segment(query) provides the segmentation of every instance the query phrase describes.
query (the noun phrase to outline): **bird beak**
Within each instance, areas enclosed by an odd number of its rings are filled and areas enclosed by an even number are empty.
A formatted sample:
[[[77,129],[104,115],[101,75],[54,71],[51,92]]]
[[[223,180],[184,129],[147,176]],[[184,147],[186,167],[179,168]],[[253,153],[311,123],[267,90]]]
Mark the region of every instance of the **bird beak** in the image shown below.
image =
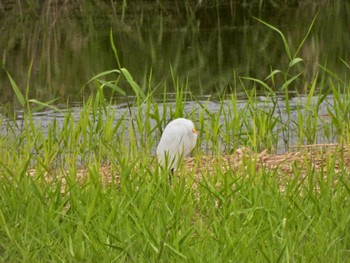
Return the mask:
[[[199,134],[193,127],[192,131],[194,134],[199,135]]]

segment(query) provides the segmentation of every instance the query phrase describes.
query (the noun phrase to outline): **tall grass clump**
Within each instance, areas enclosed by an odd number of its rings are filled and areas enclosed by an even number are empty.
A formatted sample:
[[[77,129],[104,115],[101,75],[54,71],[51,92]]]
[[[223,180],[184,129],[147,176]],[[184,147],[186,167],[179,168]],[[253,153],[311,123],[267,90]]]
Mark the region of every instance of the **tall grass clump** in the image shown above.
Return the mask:
[[[70,108],[66,109],[37,101],[22,93],[10,74],[11,85],[19,100],[23,116],[19,119],[9,113],[1,121],[0,146],[0,261],[7,262],[65,261],[110,262],[225,262],[229,261],[250,262],[344,262],[350,257],[350,205],[349,200],[350,190],[347,149],[340,148],[332,155],[322,154],[322,167],[315,166],[310,158],[302,156],[302,167],[295,161],[289,163],[290,173],[277,167],[269,168],[259,162],[258,154],[266,148],[272,153],[281,142],[290,143],[292,134],[296,134],[298,143],[316,143],[315,138],[327,124],[330,128],[330,140],[334,131],[339,141],[348,131],[344,123],[349,96],[341,94],[332,78],[320,83],[333,83],[332,102],[328,102],[329,121],[321,122],[320,105],[329,98],[315,93],[319,84],[317,76],[309,85],[309,93],[296,103],[287,95],[282,101],[267,82],[278,75],[274,69],[267,81],[245,77],[236,78],[245,88],[247,98],[243,104],[234,93],[224,96],[215,102],[198,98],[189,92],[188,84],[179,81],[173,76],[175,99],[170,101],[166,86],[161,99],[154,96],[152,87],[144,88],[135,82],[130,72],[119,64],[118,68],[98,74],[88,82],[97,89],[78,109]],[[180,165],[170,186],[166,176],[158,169],[154,151],[165,125],[175,117],[189,117],[194,121],[200,134],[193,158]],[[284,89],[292,84],[303,82],[302,74],[291,75],[281,71]],[[106,88],[125,98],[124,107],[115,106],[106,96]],[[44,109],[50,109],[57,116],[50,121],[39,119],[38,114]],[[253,149],[236,161],[228,162],[242,146]],[[119,80],[126,81],[135,95],[126,97]],[[263,86],[267,91],[261,100],[257,86]],[[300,61],[295,55],[291,67]],[[110,82],[103,79],[107,76],[114,76]],[[282,88],[283,94],[291,94]],[[248,89],[251,82],[255,88]]]
[[[263,149],[275,150],[281,147],[282,142],[286,152],[292,144],[314,144],[319,142],[321,136],[325,136],[327,140],[332,140],[327,128],[328,124],[323,117],[326,112],[319,112],[325,108],[324,104],[328,103],[326,99],[332,94],[339,98],[343,98],[340,91],[334,88],[334,80],[339,83],[343,82],[339,76],[329,74],[326,79],[323,74],[321,78],[318,73],[311,77],[304,74],[304,66],[305,62],[303,58],[299,56],[304,45],[312,29],[317,18],[317,14],[312,20],[306,33],[294,51],[283,32],[266,22],[256,18],[256,20],[263,24],[279,35],[284,47],[286,58],[286,66],[276,69],[271,66],[269,75],[263,80],[251,77],[240,77],[241,83],[245,91],[248,100],[247,107],[250,116],[244,126],[247,133],[248,141],[251,146],[259,151]],[[258,96],[264,96],[264,102],[259,101]],[[322,68],[327,72],[327,68],[320,66]],[[338,125],[336,129],[343,129]],[[335,113],[328,113],[330,116]],[[336,104],[340,101],[336,99]],[[329,108],[331,112],[334,110]]]

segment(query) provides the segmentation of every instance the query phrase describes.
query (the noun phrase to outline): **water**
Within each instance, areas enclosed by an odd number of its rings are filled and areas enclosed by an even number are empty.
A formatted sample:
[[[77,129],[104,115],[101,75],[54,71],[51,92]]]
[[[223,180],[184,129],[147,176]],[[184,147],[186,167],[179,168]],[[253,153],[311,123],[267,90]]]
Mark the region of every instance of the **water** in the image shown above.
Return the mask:
[[[144,91],[154,91],[154,96],[161,96],[166,88],[170,103],[176,86],[184,87],[200,101],[234,91],[241,95],[242,87],[237,76],[246,76],[263,80],[275,69],[287,72],[290,61],[280,36],[276,32],[253,18],[257,17],[280,29],[286,37],[293,55],[297,50],[308,30],[313,18],[317,15],[313,28],[297,54],[304,61],[288,73],[290,77],[302,71],[301,79],[311,83],[318,73],[320,80],[327,70],[345,81],[349,73],[350,47],[350,4],[346,1],[293,1],[279,5],[273,5],[276,1],[253,1],[247,4],[230,1],[217,1],[213,5],[205,4],[200,5],[201,1],[185,2],[179,1],[160,1],[154,4],[126,1],[127,6],[124,10],[121,1],[108,1],[96,3],[73,1],[18,1],[6,0],[0,6],[0,12],[2,65],[12,76],[24,94],[28,82],[28,98],[43,101],[58,99],[55,106],[68,105],[72,114],[79,115],[81,104],[84,98],[96,92],[96,84],[85,85],[93,76],[101,72],[122,67],[126,68]],[[21,122],[21,108],[11,86],[5,70],[0,70],[0,103],[10,109],[17,109],[17,122]],[[48,110],[33,115],[35,123],[45,128],[55,120],[62,126],[63,114]],[[106,90],[106,100],[111,96],[117,97],[113,106],[121,116],[126,110],[123,98]],[[289,86],[290,92],[307,93],[305,82],[296,82]],[[134,95],[128,83],[122,77],[117,84],[129,95]],[[282,76],[275,78],[275,84],[267,82],[277,93],[281,88]],[[213,99],[206,106],[210,112],[216,113],[220,105]],[[285,151],[284,134],[279,134],[278,151]],[[305,100],[301,95],[290,102],[292,108]],[[335,138],[325,138],[321,131],[317,142],[333,142]],[[186,110],[200,107],[195,102],[187,101]],[[297,135],[292,132],[288,143],[292,145],[297,143]],[[118,53],[117,59],[110,42],[110,31]],[[319,112],[327,113],[327,104],[321,104]],[[291,122],[296,121],[296,112],[292,112]],[[248,89],[254,84],[248,80],[245,84]],[[239,107],[245,107],[244,99],[239,102]],[[286,121],[282,105],[281,118]],[[27,76],[32,61],[31,77]],[[104,79],[111,80],[118,76],[114,75]],[[324,81],[322,89],[329,89]],[[209,148],[203,144],[202,149]],[[256,2],[263,3],[260,7]]]
[[[309,36],[301,48],[298,56],[305,60],[295,71],[302,72],[305,80],[312,80],[317,73],[325,73],[318,65],[323,65],[343,79],[350,71],[339,58],[348,63],[350,59],[350,32],[348,28],[350,17],[350,4],[346,1],[310,1],[284,1],[291,3],[277,4],[273,1],[215,1],[212,5],[196,1],[190,1],[185,4],[181,1],[159,1],[160,4],[149,4],[145,1],[124,1],[128,4],[124,9],[121,1],[104,1],[99,3],[50,1],[20,1],[6,0],[0,6],[0,12],[2,65],[13,77],[24,93],[26,85],[29,66],[33,62],[29,84],[29,98],[45,101],[60,98],[56,103],[81,103],[83,97],[95,93],[97,87],[93,84],[83,87],[95,74],[119,67],[110,43],[111,30],[118,53],[120,66],[127,68],[138,84],[145,90],[156,89],[154,94],[162,95],[165,85],[168,92],[174,91],[175,82],[181,83],[196,96],[219,94],[241,88],[236,76],[246,76],[263,79],[274,69],[287,70],[289,62],[280,35],[253,18],[257,17],[279,28],[285,35],[291,47],[292,53],[296,51],[307,31],[314,16],[318,13],[317,19]],[[0,80],[0,102],[5,105],[18,106],[17,100],[11,87],[6,72],[1,69]],[[132,95],[132,90],[126,82],[122,80],[118,83],[127,94]],[[299,83],[289,88],[304,92],[305,86]],[[279,90],[278,78],[273,88]]]
[[[304,113],[305,119],[308,111],[302,106],[307,104],[308,97],[300,96],[293,98],[289,100],[291,111],[289,118],[286,110],[286,105],[283,97],[277,98],[277,109],[272,117],[279,120],[277,125],[274,126],[272,133],[276,135],[277,139],[274,150],[278,153],[282,153],[288,151],[291,147],[302,144],[323,143],[337,143],[337,137],[331,131],[329,135],[325,135],[325,127],[331,127],[331,118],[322,116],[328,114],[334,103],[334,97],[329,95],[318,107],[318,116],[312,116],[318,119],[316,129],[311,131],[309,135],[313,138],[313,132],[316,136],[316,140],[307,141],[306,136],[300,136],[304,138],[301,142],[298,132],[298,127],[303,127],[298,125],[298,109]],[[194,116],[193,120],[203,139],[206,137],[206,133],[211,133],[211,117],[208,113],[215,115],[221,110],[219,122],[222,127],[218,137],[218,148],[220,152],[226,153],[230,153],[237,148],[246,146],[244,133],[248,130],[247,125],[253,126],[253,122],[244,123],[242,129],[242,134],[238,135],[226,130],[226,123],[223,112],[227,112],[233,109],[230,100],[217,101],[199,100],[198,102],[190,101],[186,102],[184,106],[184,112],[185,116],[190,115]],[[33,113],[32,120],[35,126],[46,136],[49,128],[55,124],[58,130],[62,130],[64,125],[64,121],[68,113],[77,122],[80,118],[82,109],[78,105],[67,109],[63,104],[61,112],[49,110]],[[120,105],[108,105],[108,112],[115,112],[114,125],[116,125],[122,118],[123,124],[121,129],[130,130],[130,119],[134,122],[136,128],[137,124],[133,116],[137,115],[141,108],[135,107],[130,107],[125,103],[121,103]],[[0,133],[4,135],[15,136],[23,126],[23,111],[18,111],[16,125],[19,129],[14,132],[13,128],[12,120],[4,118],[0,127]],[[249,106],[251,110],[271,112],[273,105],[271,98],[260,96],[254,106]],[[210,141],[203,140],[200,146],[202,152],[209,155],[215,153]],[[195,116],[200,116],[203,109],[200,105],[205,105],[207,111],[204,111],[205,126],[200,129]],[[237,108],[242,113],[247,110],[247,101],[242,99],[237,101]],[[319,97],[311,97],[310,106],[312,109],[318,102]],[[169,102],[166,109],[175,108],[175,102]],[[153,129],[157,125],[156,121],[150,120],[150,125]],[[158,108],[161,114],[163,111],[163,104],[159,103]],[[230,135],[230,142],[225,141],[224,135]],[[158,130],[153,130],[155,133],[148,136],[158,136]],[[151,156],[155,155],[155,145],[151,151]],[[102,113],[103,121],[107,117]],[[126,133],[126,140],[128,140],[128,133]],[[266,148],[261,148],[260,151],[264,150]],[[139,137],[136,129],[135,133]],[[170,116],[169,111],[166,115]],[[284,127],[288,124],[288,128]]]

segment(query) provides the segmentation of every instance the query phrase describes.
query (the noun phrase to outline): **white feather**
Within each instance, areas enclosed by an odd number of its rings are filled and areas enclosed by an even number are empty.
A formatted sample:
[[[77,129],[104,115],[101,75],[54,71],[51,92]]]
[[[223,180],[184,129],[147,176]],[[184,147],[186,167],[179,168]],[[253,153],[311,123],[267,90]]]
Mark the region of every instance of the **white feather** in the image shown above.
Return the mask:
[[[195,147],[197,138],[197,134],[195,130],[193,122],[187,119],[182,118],[178,118],[170,122],[165,128],[158,146],[157,149],[157,157],[159,162],[161,166],[170,169],[176,169],[180,160],[191,152],[194,147]]]

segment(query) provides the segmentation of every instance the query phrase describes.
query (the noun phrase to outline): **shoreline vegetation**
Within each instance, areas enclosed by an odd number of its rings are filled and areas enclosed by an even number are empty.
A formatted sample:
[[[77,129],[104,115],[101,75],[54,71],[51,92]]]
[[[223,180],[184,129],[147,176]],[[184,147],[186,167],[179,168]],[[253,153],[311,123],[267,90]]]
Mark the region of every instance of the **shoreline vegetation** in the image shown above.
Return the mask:
[[[243,261],[317,261],[321,262],[343,261],[349,257],[350,206],[349,202],[350,188],[348,166],[349,124],[346,120],[350,103],[349,96],[343,93],[332,77],[326,82],[332,89],[327,123],[319,115],[319,104],[329,97],[316,92],[316,81],[311,82],[309,95],[297,109],[288,109],[288,96],[283,100],[286,116],[297,113],[297,122],[274,113],[277,107],[263,107],[253,89],[247,92],[248,99],[245,108],[238,108],[236,95],[229,95],[231,104],[213,114],[201,102],[197,108],[188,108],[186,102],[188,94],[179,86],[174,104],[168,105],[165,94],[162,106],[147,93],[142,92],[126,69],[120,69],[121,73],[136,93],[129,113],[117,118],[118,108],[111,110],[102,90],[117,87],[117,83],[98,80],[104,73],[91,81],[97,85],[97,93],[85,102],[78,116],[61,111],[63,122],[54,121],[45,127],[37,127],[33,121],[33,113],[44,108],[60,112],[54,105],[27,98],[12,79],[13,88],[23,106],[23,117],[21,121],[2,119],[2,126],[7,128],[0,134],[0,198],[2,204],[0,218],[0,256],[2,261],[38,261],[43,260],[62,261],[66,260],[136,262],[165,261],[204,261],[221,262],[229,259]],[[166,175],[159,172],[152,150],[158,143],[162,130],[170,118],[185,117],[193,120],[200,134],[192,159],[187,159],[178,172],[171,188]],[[329,139],[336,138],[340,144],[325,145],[293,152],[290,144],[284,154],[273,154],[280,135],[284,134],[287,146],[290,129],[297,130],[299,145],[316,144],[317,135],[322,132]],[[266,92],[269,106],[275,97]],[[209,150],[210,156],[200,148],[204,143]],[[251,150],[240,154],[242,144]],[[224,144],[224,152],[218,149]]]
[[[95,92],[85,100],[77,115],[54,106],[55,100],[42,102],[30,96],[31,65],[27,72],[25,89],[7,72],[8,77],[22,113],[21,119],[17,118],[20,111],[5,110],[1,118],[0,149],[0,261],[7,262],[77,261],[94,262],[312,262],[345,262],[350,256],[350,198],[349,149],[350,129],[349,125],[350,89],[348,79],[322,66],[323,75],[308,79],[303,73],[303,60],[299,52],[314,23],[315,17],[297,49],[292,49],[283,33],[273,25],[259,21],[281,37],[288,61],[286,70],[272,69],[268,77],[264,79],[236,76],[236,82],[242,84],[247,99],[244,107],[239,106],[235,91],[219,98],[219,109],[214,113],[201,101],[191,93],[186,83],[179,82],[174,74],[175,100],[170,105],[165,85],[161,104],[152,92],[156,87],[142,88],[126,68],[121,67],[95,75],[87,84],[95,87]],[[190,158],[186,159],[177,172],[173,185],[169,186],[167,175],[159,170],[153,151],[167,122],[180,116],[193,120],[199,133],[197,144]],[[133,99],[127,99],[128,108],[121,116],[109,96],[105,96],[106,91],[123,96],[125,91],[118,85],[123,80],[134,94]],[[32,116],[43,110],[50,110],[61,115],[62,121],[55,120],[44,126],[36,123]],[[290,93],[293,86],[304,86],[303,102],[292,106]],[[118,65],[119,59],[111,31],[110,42]],[[272,88],[278,76],[283,83],[278,90]],[[291,131],[296,134],[297,148],[291,145]],[[284,144],[285,152],[275,154],[278,143]],[[317,138],[321,134],[329,144],[318,144]],[[326,112],[320,112],[321,103],[327,103]],[[265,93],[263,103],[258,95],[261,90]],[[345,67],[350,68],[347,63],[341,60]],[[186,104],[190,100],[196,103]]]
[[[256,19],[264,20],[283,29],[291,50],[295,51],[304,37],[314,16],[318,14],[317,22],[313,26],[311,35],[303,44],[298,56],[304,59],[294,67],[294,71],[302,69],[303,78],[308,82],[318,76],[321,81],[325,73],[318,65],[342,77],[348,73],[339,56],[345,61],[349,61],[348,12],[350,5],[343,1],[274,1],[270,0],[250,1],[152,1],[61,1],[40,1],[36,0],[20,1],[8,0],[0,5],[0,18],[2,33],[0,48],[2,52],[2,67],[9,71],[23,92],[25,92],[28,65],[33,63],[29,95],[41,101],[48,101],[59,98],[59,103],[80,103],[96,91],[94,86],[87,86],[82,93],[81,87],[91,76],[108,69],[124,67],[131,72],[136,82],[145,90],[160,87],[154,93],[158,98],[162,98],[162,88],[166,85],[167,91],[176,92],[176,85],[172,85],[174,76],[187,84],[195,94],[222,96],[228,91],[244,92],[244,85],[236,81],[238,76],[248,76],[263,80],[271,74],[271,67],[287,72],[290,60],[277,33],[271,30]],[[11,91],[6,72],[2,70],[0,76],[0,103],[19,106]],[[118,66],[109,45],[109,30],[112,30],[116,46],[120,50]],[[277,93],[285,80],[277,74],[269,85]],[[307,87],[301,83],[290,88],[307,95]],[[118,83],[129,96],[134,94],[129,87],[127,82]]]
[[[181,106],[184,101],[178,92],[176,110],[168,107],[164,116],[156,110],[157,104],[146,103],[146,110],[135,111],[130,119],[122,118],[115,123],[115,112],[109,111],[101,92],[85,103],[78,120],[66,113],[62,127],[55,122],[48,126],[46,133],[31,122],[31,107],[26,110],[22,127],[9,128],[7,136],[2,133],[0,137],[1,210],[0,231],[0,256],[2,261],[38,261],[42,260],[61,261],[116,261],[120,262],[179,261],[204,261],[221,262],[229,259],[243,261],[314,261],[325,262],[346,260],[349,256],[350,186],[347,124],[336,117],[341,109],[336,107],[331,117],[330,129],[337,132],[344,145],[320,145],[279,154],[262,152],[252,143],[270,144],[274,134],[266,125],[266,121],[259,122],[261,126],[251,123],[254,119],[261,116],[259,111],[240,111],[236,108],[223,126],[217,122],[218,116],[202,119],[200,111],[185,114],[195,121],[200,137],[192,158],[186,160],[177,173],[172,188],[168,183],[166,175],[159,172],[156,161],[149,150],[157,144],[168,117],[183,113]],[[309,109],[300,112],[299,130],[305,133],[319,130]],[[223,155],[216,147],[225,137],[231,144],[230,155]],[[209,157],[201,151],[200,146],[206,140],[212,152]],[[245,142],[252,150],[245,150],[235,147],[235,143],[242,143],[244,135],[248,138]],[[241,130],[245,121],[249,122],[259,132]],[[159,118],[158,125],[152,125],[150,119]],[[339,96],[344,105],[350,103],[345,97]]]

